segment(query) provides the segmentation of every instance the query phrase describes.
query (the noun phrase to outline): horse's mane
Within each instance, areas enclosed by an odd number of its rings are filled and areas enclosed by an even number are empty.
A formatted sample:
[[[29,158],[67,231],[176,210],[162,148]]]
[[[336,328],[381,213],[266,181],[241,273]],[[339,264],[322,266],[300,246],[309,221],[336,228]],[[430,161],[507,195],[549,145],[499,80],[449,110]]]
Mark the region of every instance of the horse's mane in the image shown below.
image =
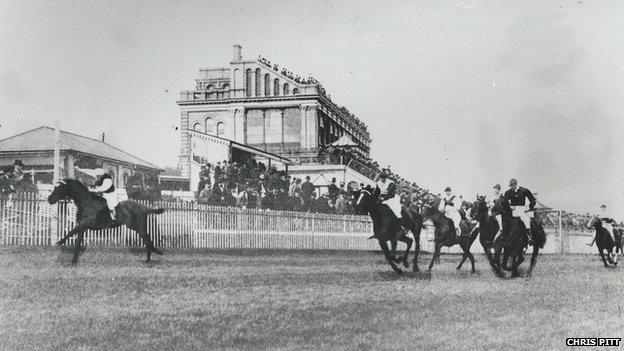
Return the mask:
[[[73,187],[77,187],[81,189],[79,190],[83,190],[88,192],[88,187],[78,180],[70,178],[68,178],[63,180],[67,185]]]

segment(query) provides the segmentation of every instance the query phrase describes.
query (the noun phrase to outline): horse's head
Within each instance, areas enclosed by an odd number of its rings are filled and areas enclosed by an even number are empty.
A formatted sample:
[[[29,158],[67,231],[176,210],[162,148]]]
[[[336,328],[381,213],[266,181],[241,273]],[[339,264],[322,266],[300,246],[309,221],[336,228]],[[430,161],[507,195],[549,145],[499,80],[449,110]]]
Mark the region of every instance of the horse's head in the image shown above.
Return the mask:
[[[355,207],[356,213],[362,215],[366,214],[370,214],[375,210],[376,200],[373,195],[370,191],[366,189],[362,189],[357,199],[355,199]]]
[[[50,204],[54,204],[58,202],[59,200],[66,199],[69,197],[69,186],[65,180],[60,180],[62,181],[58,181],[54,188],[52,192],[48,197],[48,201]]]
[[[437,198],[432,202],[428,202],[424,204],[423,203],[422,211],[422,215],[425,220],[427,219],[431,219],[431,217],[435,215],[440,213],[438,209],[441,199]]]
[[[48,203],[53,204],[61,200],[70,198],[75,200],[83,194],[89,194],[87,187],[78,181],[73,179],[65,179],[57,182],[53,191],[48,197]]]
[[[480,221],[486,218],[488,214],[488,208],[486,203],[485,196],[477,196],[477,197],[476,201],[472,204],[471,211],[471,215],[475,220]]]
[[[591,221],[588,224],[588,228],[593,228],[597,229],[602,227],[602,223],[599,217],[593,217]]]

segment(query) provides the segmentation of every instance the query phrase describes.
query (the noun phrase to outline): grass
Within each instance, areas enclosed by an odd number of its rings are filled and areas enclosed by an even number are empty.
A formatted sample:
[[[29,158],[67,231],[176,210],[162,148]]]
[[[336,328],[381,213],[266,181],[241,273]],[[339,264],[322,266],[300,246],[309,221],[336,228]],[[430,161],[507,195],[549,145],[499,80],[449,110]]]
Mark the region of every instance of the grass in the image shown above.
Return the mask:
[[[143,264],[144,254],[137,255],[129,250],[93,247],[85,251],[78,266],[68,266],[71,252],[51,247],[0,247],[0,350],[207,350],[211,349],[360,350],[400,349],[433,350],[565,349],[565,337],[620,337],[624,322],[621,299],[624,286],[621,269],[605,269],[597,256],[541,256],[532,279],[499,280],[488,270],[483,256],[477,256],[477,274],[470,274],[467,264],[462,272],[454,269],[460,256],[444,255],[432,274],[395,276],[378,253],[357,252],[211,251],[167,251],[152,264]],[[431,255],[421,255],[421,268],[425,267]]]

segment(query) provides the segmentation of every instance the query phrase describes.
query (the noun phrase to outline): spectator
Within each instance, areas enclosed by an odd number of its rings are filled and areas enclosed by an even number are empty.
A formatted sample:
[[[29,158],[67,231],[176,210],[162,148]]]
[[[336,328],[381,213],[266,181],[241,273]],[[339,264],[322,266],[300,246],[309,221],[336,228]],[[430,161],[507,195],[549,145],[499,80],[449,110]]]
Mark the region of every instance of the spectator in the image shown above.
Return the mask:
[[[328,188],[328,194],[329,198],[335,201],[337,198],[339,194],[340,190],[336,184],[336,178],[332,178],[331,183]]]
[[[212,191],[211,193],[210,184],[208,183],[204,183],[204,187],[201,191],[198,198],[198,202],[204,204],[208,204],[211,197]]]
[[[301,193],[303,201],[303,207],[304,211],[310,211],[311,209],[311,201],[314,195],[315,190],[315,186],[310,182],[310,176],[306,176],[306,181],[302,184],[301,189]]]
[[[336,212],[337,214],[344,215],[351,214],[352,212],[352,207],[350,202],[348,201],[346,192],[342,191],[341,191],[337,199],[335,204]]]

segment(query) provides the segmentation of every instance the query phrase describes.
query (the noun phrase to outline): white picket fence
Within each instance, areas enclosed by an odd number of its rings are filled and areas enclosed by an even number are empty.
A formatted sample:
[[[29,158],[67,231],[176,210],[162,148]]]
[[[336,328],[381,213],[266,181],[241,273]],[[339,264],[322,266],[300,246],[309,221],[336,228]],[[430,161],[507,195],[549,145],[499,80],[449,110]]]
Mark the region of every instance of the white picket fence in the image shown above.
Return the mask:
[[[294,212],[268,211],[206,206],[196,204],[163,202],[146,205],[167,209],[163,214],[149,216],[148,232],[157,247],[240,249],[245,248],[274,249],[377,250],[379,245],[373,240],[366,240],[372,233],[372,224],[369,218],[364,216],[345,216]],[[61,203],[57,205],[51,205],[40,199],[15,199],[11,201],[0,201],[0,244],[11,245],[51,245],[76,225],[76,209],[73,203]],[[84,242],[87,245],[126,246],[138,246],[143,245],[138,235],[124,226],[97,232],[87,231]],[[73,244],[73,239],[69,239],[68,244]]]
[[[209,206],[183,202],[162,202],[148,205],[167,209],[163,214],[149,216],[148,232],[157,247],[236,249],[297,249],[320,250],[379,250],[377,240],[366,240],[372,233],[372,223],[368,216],[345,216],[296,212],[266,211]],[[41,198],[0,200],[0,245],[52,245],[76,225],[76,209],[72,202],[51,205]],[[596,249],[585,245],[591,238],[593,233],[554,228],[547,228],[548,240],[542,253],[594,253]],[[85,245],[124,246],[143,246],[142,241],[136,233],[124,227],[85,233]],[[421,234],[421,251],[433,252],[434,247],[431,241],[433,229],[426,225]],[[452,248],[443,248],[443,252],[457,253],[462,252],[457,245]],[[482,252],[478,241],[472,245],[472,252]],[[400,243],[399,251],[405,247]],[[73,244],[73,238],[67,244]]]

